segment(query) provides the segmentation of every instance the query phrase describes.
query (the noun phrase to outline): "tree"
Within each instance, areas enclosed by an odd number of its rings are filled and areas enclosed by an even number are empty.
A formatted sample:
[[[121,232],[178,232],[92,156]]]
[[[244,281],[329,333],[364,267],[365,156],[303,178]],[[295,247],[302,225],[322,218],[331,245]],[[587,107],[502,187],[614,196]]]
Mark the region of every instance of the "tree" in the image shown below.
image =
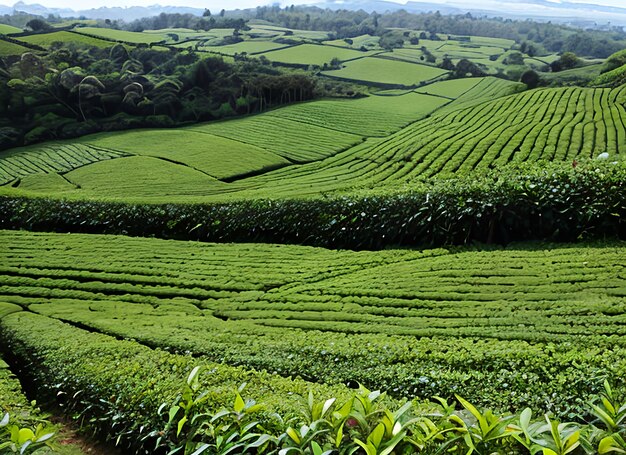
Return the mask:
[[[41,19],[33,19],[28,22],[27,21],[26,27],[30,28],[32,31],[37,32],[47,31],[52,29],[52,27],[45,21]]]
[[[222,9],[220,12],[220,17],[224,17],[226,12],[225,9]]]
[[[447,56],[445,56],[442,62],[439,66],[443,69],[446,70],[451,71],[455,70],[455,66],[451,59]]]
[[[203,17],[211,17],[211,13],[210,9],[206,8],[208,9],[205,9],[203,13]]]
[[[522,74],[521,79],[520,77],[520,82],[524,83],[529,89],[532,89],[537,87],[540,81],[539,75],[534,71],[532,70],[528,70]]]
[[[553,72],[558,72],[564,70],[571,69],[577,67],[580,63],[580,59],[572,52],[565,52],[559,59],[551,63],[550,66]]]
[[[465,77],[469,74],[473,77],[482,77],[486,74],[474,63],[466,59],[461,59],[456,66],[455,73],[454,73],[456,77]]]
[[[560,58],[561,67],[564,69],[571,69],[577,67],[580,62],[580,60],[576,55],[575,53],[571,52],[565,52]]]
[[[524,65],[524,59],[522,53],[518,52],[511,52],[504,60],[504,64],[509,65]]]

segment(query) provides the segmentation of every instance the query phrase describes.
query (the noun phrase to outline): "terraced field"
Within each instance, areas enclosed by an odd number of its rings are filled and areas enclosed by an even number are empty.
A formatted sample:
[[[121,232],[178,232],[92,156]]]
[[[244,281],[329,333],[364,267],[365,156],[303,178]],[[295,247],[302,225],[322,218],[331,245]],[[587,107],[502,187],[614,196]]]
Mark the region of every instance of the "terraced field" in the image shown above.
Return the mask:
[[[159,171],[181,176],[171,181],[183,181],[192,174],[200,186],[194,189],[188,184],[169,188],[166,193],[171,195],[220,198],[317,194],[328,191],[396,185],[432,177],[443,177],[480,171],[514,162],[546,160],[561,161],[594,157],[606,151],[615,159],[621,159],[626,138],[626,112],[623,105],[626,88],[610,89],[572,88],[544,89],[503,96],[516,90],[517,85],[497,79],[486,78],[473,81],[448,81],[422,88],[431,95],[409,92],[403,95],[392,92],[357,100],[310,102],[248,118],[193,126],[185,129],[98,135],[83,138],[82,143],[95,149],[147,158],[129,160],[139,172],[139,165],[151,165],[140,171],[149,177],[150,166],[158,164]],[[102,173],[117,170],[120,163],[87,166],[65,176],[85,194],[105,194],[111,197],[158,197],[163,191],[138,190],[141,178],[129,186],[120,183],[129,177],[124,173],[108,182]],[[36,173],[66,172],[87,162],[66,163],[60,170],[45,161],[47,155],[33,146],[25,151],[16,148],[2,164],[3,181],[7,183],[18,177]],[[143,134],[158,134],[162,140],[148,151],[143,147]],[[45,164],[29,165],[30,158],[39,155]],[[81,185],[94,171],[93,184]],[[180,152],[177,144],[185,142],[186,152]],[[234,182],[225,187],[214,179]],[[429,113],[429,119],[418,120]]]
[[[626,310],[625,244],[617,243],[576,246],[518,245],[506,249],[406,250],[355,253],[294,246],[206,244],[108,236],[41,234],[1,231],[0,301],[16,304],[42,315],[152,346],[204,355],[211,360],[261,369],[330,383],[360,381],[412,396],[451,392],[453,384],[486,400],[506,398],[508,405],[518,406],[539,400],[559,388],[559,381],[601,367],[615,374],[624,373],[623,357],[616,361],[624,345],[622,328]],[[543,389],[528,393],[528,387],[541,382]],[[551,364],[560,368],[559,373],[549,373]],[[553,403],[554,409],[562,410],[565,403]],[[553,359],[549,352],[560,353]]]
[[[156,192],[150,189],[150,182],[156,182],[156,176],[170,175],[164,180],[169,186],[167,194],[186,193],[198,195],[222,193],[229,194],[242,189],[241,185],[228,186],[216,185],[215,178],[228,181],[252,174],[266,173],[274,169],[323,159],[349,149],[370,136],[385,136],[445,105],[450,99],[414,93],[397,96],[372,96],[354,100],[332,100],[304,103],[245,118],[197,125],[180,129],[131,131],[116,133],[107,133],[85,136],[78,142],[74,140],[14,149],[5,153],[0,161],[0,184],[7,184],[20,177],[19,189],[37,192],[63,192],[76,189],[121,197],[128,195],[164,195],[162,187]],[[133,172],[139,172],[145,178],[135,180],[123,171],[124,163],[132,165]],[[97,163],[109,159],[129,156],[144,157],[108,163]],[[60,180],[43,176],[51,173],[64,175]],[[192,181],[200,185],[194,189],[189,185]],[[107,180],[106,172],[113,172]],[[177,182],[188,182],[177,187]],[[99,164],[91,168],[90,163]]]
[[[69,143],[50,143],[44,146],[26,147],[4,153],[0,162],[0,183],[7,183],[24,176],[38,174],[62,173],[89,164],[105,160],[126,156],[129,154],[109,149],[87,145],[67,142]]]

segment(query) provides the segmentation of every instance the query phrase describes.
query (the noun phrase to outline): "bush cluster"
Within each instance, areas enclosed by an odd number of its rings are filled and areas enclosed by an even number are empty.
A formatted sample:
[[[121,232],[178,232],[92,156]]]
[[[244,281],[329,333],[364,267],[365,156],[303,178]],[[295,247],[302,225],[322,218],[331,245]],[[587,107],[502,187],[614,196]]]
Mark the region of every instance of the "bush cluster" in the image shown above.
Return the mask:
[[[114,234],[208,241],[270,242],[304,244],[334,248],[363,249],[379,249],[391,246],[409,246],[428,247],[450,244],[468,244],[473,242],[504,243],[527,240],[570,241],[590,238],[613,237],[626,238],[626,166],[621,163],[590,162],[581,164],[537,164],[511,167],[482,176],[471,175],[411,187],[304,199],[262,199],[210,204],[136,204],[115,202],[0,196],[0,228]]]

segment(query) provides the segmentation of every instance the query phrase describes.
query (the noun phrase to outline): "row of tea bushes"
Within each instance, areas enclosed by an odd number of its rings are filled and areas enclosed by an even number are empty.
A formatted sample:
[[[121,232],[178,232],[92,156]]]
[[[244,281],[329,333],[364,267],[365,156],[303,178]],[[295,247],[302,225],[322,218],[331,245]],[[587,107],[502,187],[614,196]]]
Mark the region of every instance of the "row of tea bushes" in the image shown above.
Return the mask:
[[[626,237],[626,166],[622,163],[589,162],[581,164],[539,164],[516,166],[486,174],[482,177],[473,176],[413,186],[409,189],[383,190],[306,199],[262,199],[213,204],[136,204],[74,199],[59,199],[0,196],[0,228],[114,234],[211,241],[233,241],[307,244],[334,248],[379,249],[394,245],[425,246],[478,242],[499,243],[527,240],[572,241],[576,239],[612,236]]]

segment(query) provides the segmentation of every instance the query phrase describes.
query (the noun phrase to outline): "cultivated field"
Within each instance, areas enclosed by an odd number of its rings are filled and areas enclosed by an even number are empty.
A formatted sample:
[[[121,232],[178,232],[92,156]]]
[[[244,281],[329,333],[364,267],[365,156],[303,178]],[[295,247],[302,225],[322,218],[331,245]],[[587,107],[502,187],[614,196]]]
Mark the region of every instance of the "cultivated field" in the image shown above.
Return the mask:
[[[355,100],[309,102],[247,118],[197,125],[179,130],[149,130],[88,136],[81,139],[82,146],[63,144],[14,149],[0,167],[4,183],[13,182],[16,178],[39,173],[60,173],[77,188],[76,195],[122,198],[177,196],[224,198],[240,198],[265,195],[284,196],[409,183],[427,178],[465,175],[512,163],[542,161],[562,161],[592,158],[606,151],[616,159],[621,159],[626,138],[626,112],[621,102],[626,95],[623,89],[593,89],[571,88],[545,89],[505,96],[516,89],[516,85],[496,79],[445,81],[419,89],[422,93],[388,93]],[[141,170],[145,178],[132,180],[122,169],[132,161],[134,172]],[[152,187],[151,173],[171,175],[171,179]],[[22,187],[18,185],[6,186],[4,192],[35,191],[32,184]],[[100,160],[130,155],[146,158],[90,164]],[[55,150],[73,150],[69,158],[56,158]],[[155,146],[146,149],[145,137],[160,137]],[[57,181],[52,181],[51,193],[57,188]],[[219,180],[231,182],[226,188]],[[106,171],[115,174],[106,179]],[[78,166],[81,170],[67,173]]]
[[[311,44],[303,44],[283,49],[262,54],[271,61],[290,64],[311,65],[323,66],[325,64],[329,64],[333,59],[337,59],[341,62],[364,57],[371,53],[336,47]]]
[[[35,313],[87,329],[133,340],[138,344],[206,356],[210,360],[333,384],[357,381],[402,395],[429,397],[434,393],[449,394],[457,388],[486,404],[497,405],[498,399],[510,406],[540,405],[563,413],[569,404],[548,399],[552,392],[563,392],[566,383],[599,368],[616,376],[624,374],[622,328],[626,298],[623,258],[626,250],[623,243],[570,246],[542,245],[515,245],[508,248],[365,252],[356,253],[294,246],[206,244],[106,236],[38,234],[3,231],[0,238],[7,247],[0,251],[0,301],[17,304]],[[588,391],[581,381],[580,397]]]
[[[449,453],[522,453],[512,436],[494,449],[471,447],[484,422],[457,394],[500,412],[520,412],[528,406],[562,420],[591,423],[590,397],[603,391],[605,379],[621,392],[626,372],[626,259],[625,224],[626,89],[623,65],[600,76],[607,63],[582,59],[578,68],[552,73],[542,72],[561,55],[518,55],[522,43],[498,38],[455,36],[398,28],[339,40],[340,34],[284,28],[253,19],[246,27],[200,30],[180,28],[134,32],[92,26],[18,37],[24,47],[0,38],[1,74],[10,90],[29,69],[19,55],[29,51],[50,62],[44,50],[58,41],[107,48],[121,41],[131,53],[110,56],[117,93],[94,83],[81,99],[82,74],[47,87],[46,97],[59,98],[86,122],[97,122],[117,97],[124,106],[115,116],[121,123],[149,109],[145,125],[185,126],[117,131],[104,126],[76,139],[47,141],[0,152],[0,228],[0,247],[0,334],[5,362],[0,358],[0,437],[21,432],[5,431],[4,411],[20,424],[35,425],[41,415],[22,390],[63,406],[69,416],[92,425],[101,438],[121,444],[121,453],[146,453],[165,441],[154,453],[266,453],[263,448],[294,443],[298,448],[280,454],[327,455],[362,431],[365,437],[345,453],[393,454],[379,443],[408,434],[393,421],[412,404],[411,447],[424,448],[429,437]],[[222,58],[234,67],[233,86],[215,88],[214,80],[224,77],[190,64],[197,56]],[[163,85],[169,97],[211,105],[205,117],[162,114],[174,104],[153,95]],[[4,114],[29,106],[28,121],[55,116],[27,97],[4,90]],[[297,87],[301,76],[329,97],[273,108],[294,99],[297,88],[275,86],[293,77]],[[472,61],[481,77],[461,77],[443,61]],[[493,421],[505,432],[528,436],[508,423],[529,427],[524,415]],[[184,442],[198,418],[212,447]],[[63,128],[28,128],[23,137],[70,137]],[[543,86],[531,90],[517,80],[531,67],[540,72]],[[571,433],[594,450],[612,445],[597,434]],[[216,118],[218,112],[262,112],[236,118],[194,124],[190,118]],[[424,401],[437,396],[462,405],[468,412]],[[323,449],[305,438],[338,432]],[[260,428],[281,438],[242,436]],[[11,145],[13,130],[2,125],[0,139]],[[94,49],[76,51],[94,66]],[[132,61],[132,52],[145,53],[150,62]],[[204,91],[207,86],[219,96],[214,104]],[[552,431],[568,432],[575,427],[554,425]],[[219,414],[192,417],[196,409]],[[227,446],[238,437],[250,445]],[[578,453],[556,447],[550,454]],[[325,413],[339,424],[320,422]],[[0,35],[20,30],[0,26]],[[538,435],[550,428],[533,423]],[[201,376],[188,373],[202,365]],[[204,408],[188,402],[207,400]]]
[[[30,52],[31,50],[23,46],[11,42],[5,41],[0,39],[0,56],[20,55],[26,52]]]
[[[428,66],[379,58],[362,58],[345,63],[344,68],[337,70],[324,72],[325,75],[343,79],[396,85],[411,86],[415,86],[432,79],[445,75],[446,71]]]
[[[103,48],[109,47],[113,44],[111,42],[92,37],[66,31],[60,31],[56,32],[32,35],[21,37],[17,40],[46,48],[55,43],[63,43],[72,42]]]

